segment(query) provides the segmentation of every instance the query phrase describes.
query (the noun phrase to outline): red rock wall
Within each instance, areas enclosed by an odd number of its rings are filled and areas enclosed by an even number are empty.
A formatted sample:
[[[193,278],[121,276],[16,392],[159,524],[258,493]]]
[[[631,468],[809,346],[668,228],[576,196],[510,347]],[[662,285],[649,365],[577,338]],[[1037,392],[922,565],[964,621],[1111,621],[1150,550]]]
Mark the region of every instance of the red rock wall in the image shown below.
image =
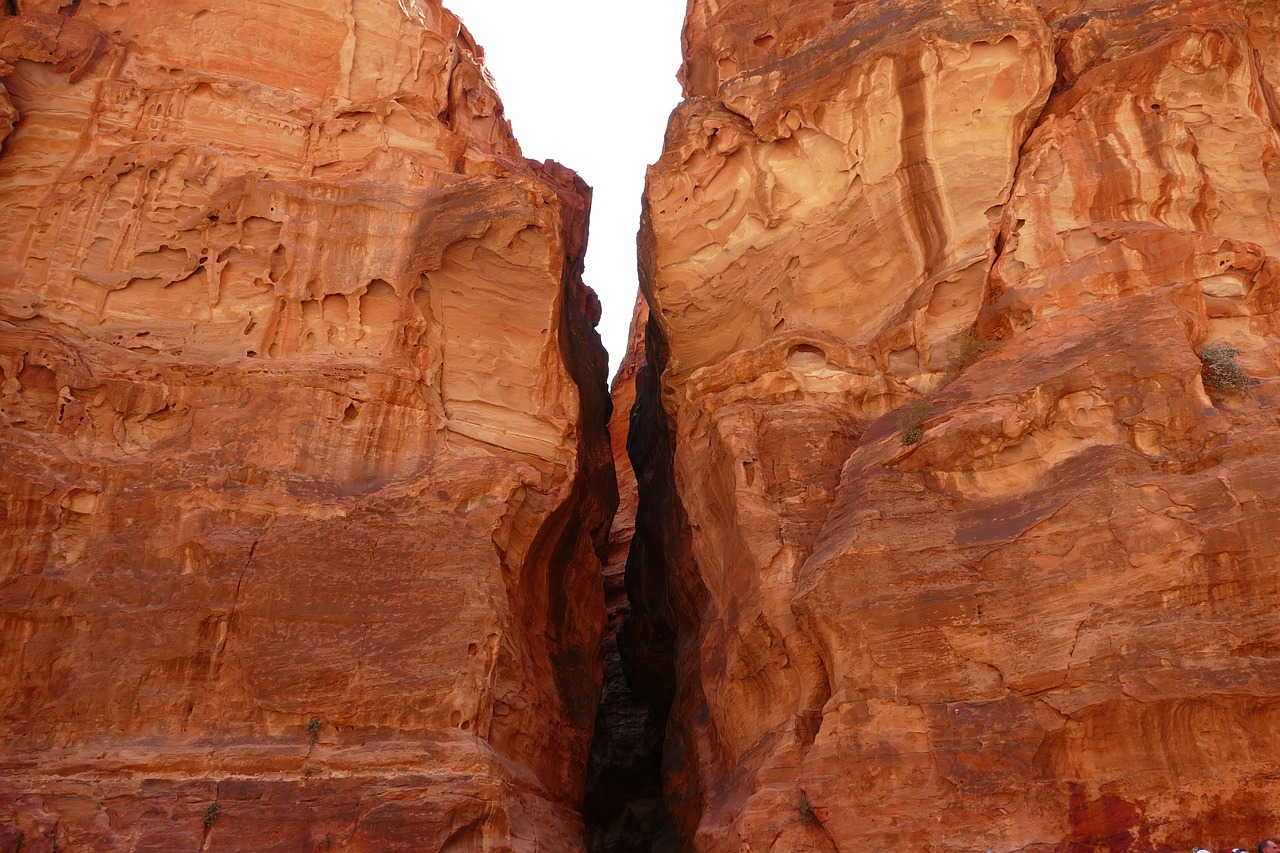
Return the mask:
[[[640,505],[629,580],[637,610],[628,629],[645,675],[675,691],[666,750],[668,802],[686,850],[1138,851],[1243,845],[1274,831],[1280,786],[1280,454],[1280,127],[1280,11],[1263,0],[778,2],[693,0],[685,28],[685,101],[672,116],[663,156],[649,173],[641,252],[643,286],[652,314],[633,430],[653,439],[637,457]],[[1206,387],[1200,354],[1219,341],[1233,347],[1252,384],[1241,392]],[[663,675],[663,638],[673,636],[674,675]]]
[[[615,490],[607,436],[603,353],[592,330],[599,308],[579,280],[590,191],[565,168],[523,160],[469,34],[433,0],[317,3],[99,0],[17,2],[0,17],[0,497],[0,849],[246,850],[580,850],[579,805],[601,674],[597,651],[604,616],[598,576]]]

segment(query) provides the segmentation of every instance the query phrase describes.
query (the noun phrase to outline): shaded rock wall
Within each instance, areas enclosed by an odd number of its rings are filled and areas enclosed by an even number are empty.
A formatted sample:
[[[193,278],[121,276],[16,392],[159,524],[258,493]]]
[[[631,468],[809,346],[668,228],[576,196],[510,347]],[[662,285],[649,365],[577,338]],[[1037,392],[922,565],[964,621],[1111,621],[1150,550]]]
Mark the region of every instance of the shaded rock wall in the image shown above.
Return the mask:
[[[662,746],[669,703],[654,703],[643,689],[643,683],[635,673],[629,679],[622,653],[624,627],[632,612],[626,586],[626,567],[636,528],[639,488],[627,451],[630,435],[630,422],[636,399],[636,379],[644,363],[643,335],[648,322],[648,304],[640,297],[633,312],[627,354],[612,381],[611,396],[614,407],[609,426],[619,486],[619,504],[610,533],[608,558],[603,571],[607,620],[603,644],[604,686],[591,750],[584,813],[587,849],[604,853],[645,853],[655,850],[674,850],[654,844],[675,844],[663,799],[661,766]]]
[[[597,650],[604,617],[599,576],[615,495],[596,299],[580,282],[590,191],[567,169],[522,158],[469,34],[433,0],[352,3],[18,0],[0,18],[0,457],[0,819],[7,843],[28,849],[461,850],[581,849],[580,801],[601,676]]]
[[[652,312],[631,440],[641,498],[627,581],[636,610],[622,637],[636,683],[660,704],[673,699],[664,759],[668,802],[685,850],[722,851],[877,849],[1037,851],[1232,847],[1269,831],[1280,783],[1280,632],[1272,615],[1280,599],[1280,426],[1275,415],[1280,386],[1279,12],[1265,1],[894,2],[693,2],[685,25],[684,101],[671,118],[663,156],[649,173],[641,240],[642,286]],[[1206,388],[1200,353],[1219,341],[1233,347],[1252,384],[1244,390]]]

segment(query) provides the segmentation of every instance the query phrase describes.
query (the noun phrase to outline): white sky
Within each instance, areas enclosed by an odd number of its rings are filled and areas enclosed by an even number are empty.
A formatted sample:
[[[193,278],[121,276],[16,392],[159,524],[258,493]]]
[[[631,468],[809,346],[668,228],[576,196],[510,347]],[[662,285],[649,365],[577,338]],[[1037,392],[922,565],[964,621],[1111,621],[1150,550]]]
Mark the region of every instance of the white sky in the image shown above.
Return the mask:
[[[537,160],[553,159],[577,171],[594,190],[585,280],[600,296],[604,315],[598,328],[610,357],[610,377],[624,354],[629,321],[637,290],[635,243],[645,168],[659,157],[668,115],[680,100],[675,75],[680,63],[680,35],[686,0],[647,0],[637,3],[596,0],[445,0],[445,6],[459,16],[482,48],[524,156]]]

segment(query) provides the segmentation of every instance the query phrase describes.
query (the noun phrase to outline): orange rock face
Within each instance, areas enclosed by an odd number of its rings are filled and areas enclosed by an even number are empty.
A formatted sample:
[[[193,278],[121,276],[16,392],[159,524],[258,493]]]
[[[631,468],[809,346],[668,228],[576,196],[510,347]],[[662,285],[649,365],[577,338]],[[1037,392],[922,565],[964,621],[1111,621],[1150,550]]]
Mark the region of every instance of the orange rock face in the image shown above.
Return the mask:
[[[662,159],[649,171],[641,264],[652,315],[633,431],[651,439],[635,460],[641,497],[628,580],[636,610],[623,636],[637,681],[659,705],[674,691],[666,748],[668,802],[685,850],[1144,851],[1192,846],[1233,847],[1274,831],[1280,787],[1280,421],[1280,97],[1280,11],[1264,0],[779,2],[692,3],[685,30],[685,101],[672,116]],[[1213,381],[1214,352],[1248,376],[1235,386]]]
[[[565,168],[523,160],[469,34],[435,2],[321,3],[97,0],[18,2],[0,16],[0,457],[0,848],[92,850],[580,850],[579,806],[601,675],[597,652],[604,616],[598,575],[615,494],[602,352],[592,330],[599,309],[579,279],[590,191]]]

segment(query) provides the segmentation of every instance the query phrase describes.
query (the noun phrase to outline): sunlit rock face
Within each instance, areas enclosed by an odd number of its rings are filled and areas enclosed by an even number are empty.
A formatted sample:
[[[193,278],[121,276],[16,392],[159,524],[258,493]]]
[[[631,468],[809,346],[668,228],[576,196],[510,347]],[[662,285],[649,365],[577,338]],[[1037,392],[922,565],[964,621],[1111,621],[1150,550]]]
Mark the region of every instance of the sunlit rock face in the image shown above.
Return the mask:
[[[1145,851],[1201,844],[1224,849],[1269,832],[1280,787],[1280,428],[1280,229],[1280,13],[1273,2],[1028,2],[993,0],[797,3],[693,0],[685,27],[685,101],[673,114],[662,159],[649,171],[641,264],[652,315],[632,432],[652,438],[635,461],[641,498],[628,580],[636,611],[622,638],[638,680],[659,704],[675,689],[665,755],[667,800],[686,850]],[[1201,352],[1222,342],[1252,382],[1246,389],[1206,388]],[[664,673],[664,641],[674,649],[674,675]]]
[[[602,352],[592,330],[599,307],[579,279],[590,191],[568,170],[523,159],[469,35],[437,2],[17,1],[0,13],[0,496],[0,848],[81,850],[581,850],[579,807],[600,681],[601,559],[615,495]]]

